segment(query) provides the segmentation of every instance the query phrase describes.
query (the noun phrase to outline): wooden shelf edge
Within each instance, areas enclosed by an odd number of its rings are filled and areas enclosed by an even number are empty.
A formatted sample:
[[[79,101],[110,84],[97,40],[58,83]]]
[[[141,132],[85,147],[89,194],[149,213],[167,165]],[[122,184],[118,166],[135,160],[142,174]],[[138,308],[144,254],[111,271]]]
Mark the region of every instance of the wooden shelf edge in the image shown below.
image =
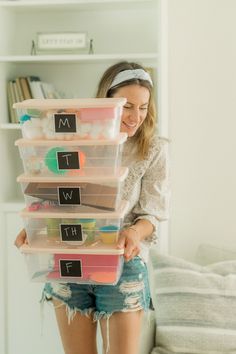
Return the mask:
[[[0,56],[0,62],[7,62],[11,63],[19,62],[17,63],[24,62],[34,63],[47,62],[97,62],[105,60],[114,60],[137,59],[147,60],[152,59],[158,60],[158,53],[122,53],[120,54],[69,54],[47,55],[37,55],[33,56],[29,55],[20,55],[4,56]]]
[[[11,130],[20,130],[21,128],[20,124],[7,123],[4,123],[0,124],[0,129]]]
[[[77,5],[75,6],[98,5],[104,5],[109,4],[114,5],[122,3],[126,4],[147,3],[153,2],[155,0],[67,0],[69,1],[63,0],[54,0],[53,2],[50,0],[38,0],[33,2],[28,0],[16,1],[8,1],[4,0],[6,1],[1,1],[0,6],[0,7],[9,8],[23,8],[28,7],[35,8],[48,6],[55,7],[59,5],[72,6]]]

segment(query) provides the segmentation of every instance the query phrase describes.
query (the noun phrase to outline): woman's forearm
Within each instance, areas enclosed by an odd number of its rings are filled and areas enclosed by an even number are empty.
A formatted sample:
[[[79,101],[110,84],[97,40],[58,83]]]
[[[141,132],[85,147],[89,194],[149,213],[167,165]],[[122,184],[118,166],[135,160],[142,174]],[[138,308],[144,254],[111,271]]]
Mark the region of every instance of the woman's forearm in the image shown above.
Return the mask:
[[[135,224],[130,226],[129,228],[136,236],[139,240],[140,241],[144,240],[149,237],[150,237],[154,230],[153,224],[148,220],[144,219],[139,219]]]

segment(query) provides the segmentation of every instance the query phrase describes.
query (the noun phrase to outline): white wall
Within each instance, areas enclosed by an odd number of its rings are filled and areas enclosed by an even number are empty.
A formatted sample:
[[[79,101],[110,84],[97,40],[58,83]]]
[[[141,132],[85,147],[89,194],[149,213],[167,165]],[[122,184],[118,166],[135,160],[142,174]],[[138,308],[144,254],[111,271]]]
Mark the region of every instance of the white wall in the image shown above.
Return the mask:
[[[199,243],[204,242],[219,244],[229,248],[236,245],[236,167],[235,159],[236,149],[236,7],[236,0],[169,0],[169,98],[170,120],[169,128],[171,141],[172,177],[172,205],[170,227],[170,253],[188,259],[192,259]]]

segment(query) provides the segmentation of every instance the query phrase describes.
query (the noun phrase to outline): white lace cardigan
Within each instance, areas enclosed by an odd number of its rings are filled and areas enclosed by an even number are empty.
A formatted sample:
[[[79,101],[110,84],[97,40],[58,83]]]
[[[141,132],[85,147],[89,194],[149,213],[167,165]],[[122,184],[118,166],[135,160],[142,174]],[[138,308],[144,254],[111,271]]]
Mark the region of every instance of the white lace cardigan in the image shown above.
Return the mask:
[[[136,146],[133,145],[132,139],[128,139],[124,145],[122,157],[122,166],[129,166],[129,172],[127,177],[122,186],[122,199],[129,201],[129,208],[124,219],[124,227],[127,227],[134,223],[140,219],[145,219],[150,221],[154,227],[154,231],[150,237],[144,241],[141,242],[141,250],[140,255],[146,263],[148,259],[149,248],[151,244],[157,241],[158,235],[158,223],[164,220],[167,220],[169,215],[169,198],[170,194],[169,189],[169,175],[168,152],[168,141],[169,140],[155,136],[152,140],[148,156],[145,160],[138,160],[134,158]]]

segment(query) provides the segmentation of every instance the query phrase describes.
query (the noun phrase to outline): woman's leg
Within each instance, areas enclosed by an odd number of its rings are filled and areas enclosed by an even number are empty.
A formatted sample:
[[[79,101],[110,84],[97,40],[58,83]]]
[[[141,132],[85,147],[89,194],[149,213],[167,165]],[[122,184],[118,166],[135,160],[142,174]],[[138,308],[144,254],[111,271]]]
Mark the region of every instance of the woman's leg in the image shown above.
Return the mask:
[[[141,329],[143,310],[131,312],[119,312],[113,313],[109,319],[104,319],[100,320],[101,330],[103,339],[103,343],[104,353],[109,354],[137,354],[139,349],[139,340],[141,336]],[[107,338],[109,338],[109,343],[107,342]]]
[[[97,325],[95,321],[94,323],[91,315],[88,316],[83,315],[78,312],[68,324],[68,317],[66,311],[66,306],[59,300],[53,299],[57,321],[63,345],[65,354],[97,354],[96,343],[96,331]]]

